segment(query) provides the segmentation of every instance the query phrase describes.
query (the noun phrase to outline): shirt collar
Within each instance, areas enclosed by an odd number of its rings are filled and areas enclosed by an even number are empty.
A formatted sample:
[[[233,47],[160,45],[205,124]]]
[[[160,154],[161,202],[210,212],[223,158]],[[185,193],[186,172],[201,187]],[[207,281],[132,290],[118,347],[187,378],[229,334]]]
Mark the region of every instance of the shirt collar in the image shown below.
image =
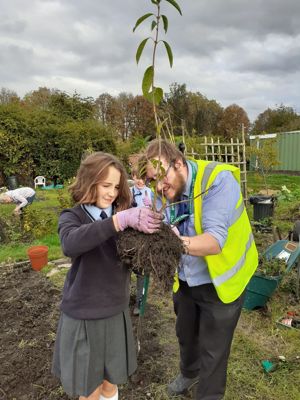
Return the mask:
[[[107,215],[109,217],[113,216],[112,215],[112,206],[110,206],[107,208],[103,209],[91,204],[86,204],[85,206],[87,210],[92,216],[95,220],[97,220],[101,219],[100,216],[101,212],[104,211]]]
[[[192,169],[191,162],[187,160],[188,175],[185,187],[185,189],[182,195],[186,197],[189,197],[190,193],[190,190],[192,182]]]
[[[146,186],[145,186],[141,189],[140,189],[134,185],[133,188],[134,192],[139,193],[143,193],[144,189],[145,191]]]

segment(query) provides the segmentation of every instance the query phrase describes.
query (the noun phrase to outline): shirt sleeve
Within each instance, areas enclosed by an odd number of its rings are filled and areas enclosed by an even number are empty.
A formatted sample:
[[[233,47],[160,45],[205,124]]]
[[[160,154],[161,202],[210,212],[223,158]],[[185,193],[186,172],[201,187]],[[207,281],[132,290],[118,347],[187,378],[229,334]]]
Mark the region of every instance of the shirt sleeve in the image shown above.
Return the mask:
[[[236,205],[240,197],[240,186],[239,184],[230,171],[222,171],[217,176],[207,194],[203,199],[202,214],[202,224],[203,232],[211,234],[218,242],[222,249],[227,239],[228,232],[234,213]]]
[[[15,195],[13,197],[14,201],[18,203],[18,207],[21,208],[25,207],[28,203],[27,199],[23,196],[19,194],[14,194]]]

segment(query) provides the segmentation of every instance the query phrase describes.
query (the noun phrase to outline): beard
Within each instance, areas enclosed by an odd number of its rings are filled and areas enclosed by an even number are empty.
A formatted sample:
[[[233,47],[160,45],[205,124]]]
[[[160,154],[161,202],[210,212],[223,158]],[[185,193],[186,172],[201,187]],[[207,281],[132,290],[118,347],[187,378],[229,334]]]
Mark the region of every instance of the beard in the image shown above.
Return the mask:
[[[168,198],[169,202],[175,202],[180,200],[182,195],[185,190],[186,184],[184,177],[180,172],[176,171],[176,177],[174,181],[173,182],[173,189],[175,193],[174,194],[172,197]],[[162,195],[163,195],[163,193],[159,193]]]
[[[186,184],[185,180],[183,176],[180,172],[177,172],[176,175],[177,175],[176,182],[176,188],[174,197],[173,201],[178,201],[180,200],[182,195],[185,190]]]

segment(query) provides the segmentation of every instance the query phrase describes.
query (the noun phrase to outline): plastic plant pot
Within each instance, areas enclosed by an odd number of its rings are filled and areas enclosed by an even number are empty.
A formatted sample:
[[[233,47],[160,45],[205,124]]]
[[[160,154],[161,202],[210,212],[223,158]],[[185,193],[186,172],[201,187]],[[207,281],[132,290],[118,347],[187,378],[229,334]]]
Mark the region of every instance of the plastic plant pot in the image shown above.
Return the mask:
[[[31,246],[27,251],[28,256],[30,260],[31,265],[34,270],[39,271],[48,263],[48,247],[44,245],[38,245],[36,246]]]

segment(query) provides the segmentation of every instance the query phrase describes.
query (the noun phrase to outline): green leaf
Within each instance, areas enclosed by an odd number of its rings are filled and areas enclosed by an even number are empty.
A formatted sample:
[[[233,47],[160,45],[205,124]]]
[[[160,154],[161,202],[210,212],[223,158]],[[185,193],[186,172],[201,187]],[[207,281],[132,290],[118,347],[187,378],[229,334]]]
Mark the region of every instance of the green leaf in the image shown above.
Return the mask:
[[[153,87],[152,89],[153,82],[154,70],[153,66],[149,66],[145,71],[142,83],[142,87],[143,95],[148,101],[157,105],[162,101],[163,97],[163,91],[162,89],[158,87]]]
[[[152,86],[153,82],[154,70],[152,65],[145,70],[145,71],[142,82],[142,88],[143,94],[145,98],[148,98],[149,92]]]
[[[161,163],[162,162],[157,159],[151,159],[150,162],[152,165],[153,169],[156,169],[154,170],[158,169],[158,165],[159,167]]]
[[[151,31],[157,26],[157,22],[156,21],[152,21],[151,27]]]
[[[170,66],[171,68],[173,65],[173,56],[171,48],[169,44],[165,41],[163,41],[164,44],[168,55]]]
[[[146,19],[155,14],[152,13],[148,13],[144,15],[137,20],[135,25],[133,29],[133,33],[139,25]]]
[[[158,105],[159,105],[163,98],[163,92],[162,88],[156,87],[154,88],[153,99],[155,104]]]
[[[163,26],[165,33],[167,33],[168,27],[168,18],[164,15],[161,16],[163,21]]]
[[[168,2],[176,8],[180,14],[181,16],[182,14],[181,10],[179,6],[175,0],[165,0]]]
[[[151,0],[152,3],[156,5],[158,4],[157,0]]]
[[[145,39],[139,44],[136,54],[136,61],[138,65],[138,63],[140,58],[147,41],[148,41],[149,37]]]
[[[156,88],[155,86],[154,90],[152,90],[147,93],[143,93],[145,98],[151,103],[154,103],[155,105],[159,105],[163,98],[163,90],[160,88]]]

